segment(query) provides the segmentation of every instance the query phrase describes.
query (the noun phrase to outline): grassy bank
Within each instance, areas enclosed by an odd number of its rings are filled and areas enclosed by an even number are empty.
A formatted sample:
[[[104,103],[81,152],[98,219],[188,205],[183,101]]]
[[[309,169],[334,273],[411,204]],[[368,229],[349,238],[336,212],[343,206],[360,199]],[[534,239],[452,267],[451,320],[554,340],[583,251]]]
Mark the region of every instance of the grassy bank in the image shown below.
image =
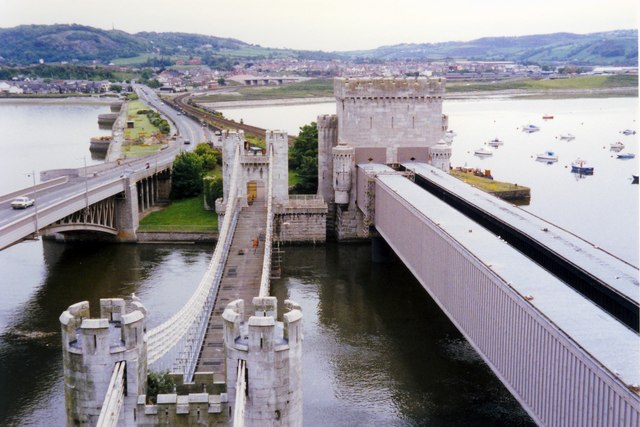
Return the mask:
[[[483,191],[494,194],[500,197],[500,193],[505,193],[520,192],[530,194],[530,189],[521,185],[497,181],[483,176],[479,176],[469,171],[464,171],[453,169],[449,174]]]
[[[228,93],[222,93],[213,95],[209,95],[196,98],[196,102],[220,102],[233,101],[256,100],[264,100],[294,98],[302,98],[329,97],[333,96],[333,79],[313,79],[307,81],[279,86],[255,86],[251,87],[247,86],[239,87],[236,92]]]
[[[144,232],[155,232],[162,231],[169,232],[173,231],[184,232],[216,232],[218,219],[214,211],[206,211],[203,206],[203,196],[197,196],[197,197],[175,201],[161,211],[151,213],[140,221],[139,231]]]
[[[627,75],[605,76],[584,76],[561,79],[546,80],[522,79],[492,82],[447,82],[447,92],[452,93],[465,92],[488,91],[521,90],[525,91],[530,90],[586,90],[620,88],[635,88],[637,91],[638,81],[638,76]]]
[[[128,103],[127,112],[127,121],[133,122],[133,128],[125,127],[124,132],[125,144],[122,148],[124,154],[128,157],[134,157],[145,156],[153,153],[161,149],[165,145],[157,142],[164,139],[159,129],[151,123],[148,117],[143,114],[137,114],[142,110],[149,110],[148,106],[140,100],[135,100]],[[158,135],[160,139],[154,141],[151,139],[153,135]],[[156,143],[146,143],[152,141]]]
[[[544,80],[532,79],[518,79],[490,82],[460,81],[448,81],[446,89],[447,93],[462,93],[471,95],[475,92],[493,91],[493,92],[518,90],[526,94],[527,91],[548,91],[551,96],[554,91],[574,90],[579,91],[602,90],[618,88],[628,88],[630,94],[637,94],[638,82],[638,76],[628,75],[617,75],[613,76],[582,76],[563,79]],[[267,100],[301,98],[333,97],[333,79],[314,79],[293,84],[280,86],[242,86],[235,91],[197,97],[195,102],[217,102],[240,101]]]

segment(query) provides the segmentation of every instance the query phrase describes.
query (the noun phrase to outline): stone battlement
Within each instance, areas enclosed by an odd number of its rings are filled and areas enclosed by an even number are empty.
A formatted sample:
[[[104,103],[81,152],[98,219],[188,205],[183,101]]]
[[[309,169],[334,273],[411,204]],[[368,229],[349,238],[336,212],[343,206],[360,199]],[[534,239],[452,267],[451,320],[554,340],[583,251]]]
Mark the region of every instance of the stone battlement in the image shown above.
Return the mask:
[[[337,99],[403,99],[401,100],[427,98],[443,96],[445,91],[445,80],[440,78],[422,78],[336,78],[334,81],[334,93]]]
[[[169,394],[158,394],[156,404],[146,404],[146,395],[139,395],[136,410],[136,426],[149,426],[168,425],[176,427],[199,425],[224,425],[228,420],[228,399],[226,393],[216,394],[205,393],[191,393],[187,395]]]

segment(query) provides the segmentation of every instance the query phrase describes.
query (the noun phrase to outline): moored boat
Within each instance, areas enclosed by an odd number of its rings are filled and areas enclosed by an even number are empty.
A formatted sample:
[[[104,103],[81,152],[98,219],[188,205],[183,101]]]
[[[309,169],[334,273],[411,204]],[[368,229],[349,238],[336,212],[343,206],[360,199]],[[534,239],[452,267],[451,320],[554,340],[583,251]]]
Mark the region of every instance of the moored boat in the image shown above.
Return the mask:
[[[558,156],[555,152],[551,151],[545,151],[545,152],[538,154],[537,155],[536,160],[547,162],[554,162],[558,161]]]
[[[570,133],[566,133],[568,134],[561,134],[559,138],[559,139],[563,140],[567,140],[569,141],[575,139],[575,136],[572,134]]]
[[[529,125],[523,125],[522,129],[524,132],[531,133],[539,131],[541,129],[537,126],[532,124],[527,124]]]
[[[622,142],[618,141],[610,144],[610,148],[613,150],[622,150],[625,146]]]
[[[552,115],[546,114],[542,116],[543,120],[549,120],[554,119],[554,116]]]
[[[625,130],[621,132],[623,134],[629,136],[627,135],[632,135],[636,134],[636,131],[634,130],[629,129],[625,129]]]
[[[617,154],[617,158],[620,159],[631,159],[635,158],[635,155],[636,154],[627,152],[628,153],[621,153]]]
[[[484,147],[483,147],[476,149],[473,154],[483,157],[493,156],[493,152],[489,150]]]
[[[572,162],[571,168],[571,172],[577,173],[585,175],[592,175],[594,172],[594,167],[590,166],[587,165],[587,161],[579,158]]]
[[[487,143],[489,146],[496,147],[503,145],[503,142],[496,137],[488,142]]]

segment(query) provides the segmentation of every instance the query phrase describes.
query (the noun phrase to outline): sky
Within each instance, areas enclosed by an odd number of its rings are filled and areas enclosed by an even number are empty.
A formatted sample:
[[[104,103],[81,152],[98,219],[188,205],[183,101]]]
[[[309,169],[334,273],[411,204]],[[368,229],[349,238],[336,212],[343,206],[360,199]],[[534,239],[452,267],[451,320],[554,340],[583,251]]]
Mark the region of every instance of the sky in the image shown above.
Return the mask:
[[[0,29],[27,24],[75,23],[106,29],[117,29],[132,33],[143,31],[168,32],[183,32],[228,37],[265,47],[331,51],[371,49],[382,46],[405,43],[433,43],[449,41],[465,41],[487,36],[513,36],[567,32],[582,34],[619,29],[638,29],[639,0],[444,0],[437,2],[427,0],[174,0],[0,0]]]

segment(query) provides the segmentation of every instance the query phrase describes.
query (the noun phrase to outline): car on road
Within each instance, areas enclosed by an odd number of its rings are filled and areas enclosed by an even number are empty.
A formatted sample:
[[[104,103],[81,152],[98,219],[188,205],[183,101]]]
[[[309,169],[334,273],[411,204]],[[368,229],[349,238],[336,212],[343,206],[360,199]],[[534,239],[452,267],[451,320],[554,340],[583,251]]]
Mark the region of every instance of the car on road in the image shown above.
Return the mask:
[[[14,209],[23,209],[34,205],[34,199],[27,197],[21,196],[23,197],[18,197],[12,200],[11,203],[11,207]]]

